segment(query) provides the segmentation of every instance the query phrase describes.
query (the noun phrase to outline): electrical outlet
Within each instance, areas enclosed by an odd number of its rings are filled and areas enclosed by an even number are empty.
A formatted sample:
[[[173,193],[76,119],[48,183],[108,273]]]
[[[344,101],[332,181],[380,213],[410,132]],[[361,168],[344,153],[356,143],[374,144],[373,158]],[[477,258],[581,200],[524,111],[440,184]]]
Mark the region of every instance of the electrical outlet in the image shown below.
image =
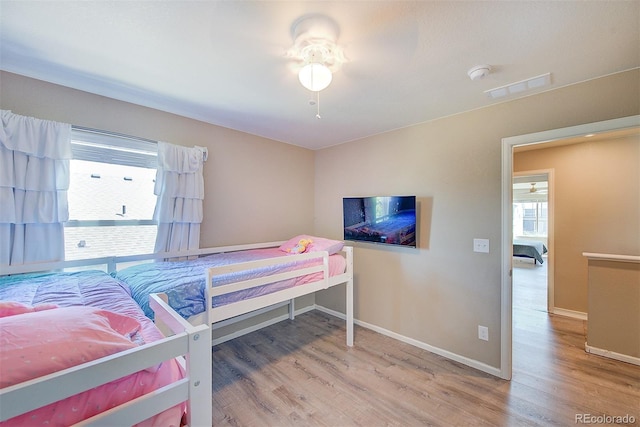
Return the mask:
[[[474,252],[490,253],[489,252],[489,239],[484,239],[474,238],[473,241],[473,248]]]
[[[478,338],[481,340],[489,341],[489,336],[488,327],[478,325]]]

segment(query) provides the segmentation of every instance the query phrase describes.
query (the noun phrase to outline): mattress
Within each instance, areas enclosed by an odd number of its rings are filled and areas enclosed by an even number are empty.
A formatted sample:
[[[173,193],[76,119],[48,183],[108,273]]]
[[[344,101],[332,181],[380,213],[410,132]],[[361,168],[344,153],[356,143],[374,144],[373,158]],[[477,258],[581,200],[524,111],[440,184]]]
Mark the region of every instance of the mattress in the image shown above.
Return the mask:
[[[185,319],[205,311],[205,285],[207,268],[277,257],[289,256],[277,248],[266,248],[216,254],[196,259],[184,261],[171,261],[142,264],[126,268],[116,273],[115,277],[128,284],[133,298],[140,306],[149,318],[153,318],[153,313],[149,306],[149,293],[167,293],[169,305]],[[214,297],[212,303],[213,308],[245,299],[263,295],[287,288],[313,282],[322,279],[322,272],[308,275]],[[320,264],[322,259],[286,263],[214,277],[213,286],[219,286],[242,280],[252,279]],[[329,255],[329,272],[331,276],[343,273],[346,267],[346,261],[341,254]]]

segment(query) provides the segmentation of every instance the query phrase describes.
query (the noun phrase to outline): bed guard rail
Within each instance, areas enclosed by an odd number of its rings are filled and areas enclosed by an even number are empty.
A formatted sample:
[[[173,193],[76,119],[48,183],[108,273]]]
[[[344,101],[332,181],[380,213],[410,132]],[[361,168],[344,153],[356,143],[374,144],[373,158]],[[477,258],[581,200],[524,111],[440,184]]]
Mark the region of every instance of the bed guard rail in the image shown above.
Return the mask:
[[[135,263],[144,261],[182,259],[203,256],[218,253],[270,247],[277,247],[285,241],[274,241],[261,243],[194,249],[181,251],[163,252],[159,252],[135,255],[111,256],[75,260],[55,261],[41,261],[16,265],[12,265],[0,264],[0,276],[36,272],[53,271],[65,269],[102,266],[101,270],[111,273],[116,272],[118,264]]]
[[[182,318],[166,304],[159,303],[154,305],[156,313],[173,331],[176,335],[138,347],[5,388],[0,391],[0,422],[11,418],[153,366],[170,359],[185,356],[187,363],[187,377],[76,424],[76,426],[119,425],[130,425],[141,422],[187,400],[187,419],[190,426],[211,425],[211,364],[210,327],[206,325],[193,326],[187,322],[181,322]]]

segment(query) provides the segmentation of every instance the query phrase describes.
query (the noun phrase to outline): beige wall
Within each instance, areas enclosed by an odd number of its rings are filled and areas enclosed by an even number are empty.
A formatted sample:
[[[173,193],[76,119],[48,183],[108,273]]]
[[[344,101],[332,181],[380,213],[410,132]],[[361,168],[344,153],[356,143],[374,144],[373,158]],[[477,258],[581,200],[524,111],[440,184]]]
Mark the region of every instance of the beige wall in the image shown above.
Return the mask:
[[[187,146],[206,146],[209,150],[209,158],[204,167],[205,186],[204,217],[201,229],[201,247],[283,240],[301,233],[309,233],[313,230],[314,200],[314,155],[313,151],[278,142],[144,107],[8,73],[2,72],[0,76],[0,108],[10,110],[18,114],[120,133]]]
[[[355,306],[357,319],[448,352],[495,367],[500,366],[500,234],[501,138],[637,114],[640,110],[640,71],[636,70],[434,121],[318,151],[310,151],[150,109],[6,73],[0,73],[0,107],[16,113],[186,145],[208,146],[211,156],[205,166],[206,198],[201,244],[207,246],[281,239],[313,229],[315,233],[335,238],[342,238],[342,196],[410,194],[418,195],[420,217],[419,250],[395,249],[358,245],[355,252]],[[317,296],[317,302],[339,311],[344,307],[342,289],[332,289]],[[473,237],[490,238],[491,254],[472,253]],[[489,342],[477,340],[477,324],[489,326]]]
[[[555,307],[579,312],[588,313],[587,259],[582,256],[583,252],[635,255],[640,254],[640,137],[636,135],[616,139],[583,143],[521,152],[514,155],[514,171],[553,169],[555,178],[554,193],[554,244],[555,254],[554,295]]]
[[[500,367],[500,324],[501,138],[640,114],[640,71],[634,70],[599,79],[371,137],[316,152],[315,211],[317,233],[341,238],[341,205],[343,196],[417,194],[420,204],[419,250],[405,250],[358,244],[355,251],[355,314],[357,319],[427,345],[495,367]],[[332,289],[316,296],[316,303],[337,309],[342,309],[342,290]],[[472,240],[477,237],[490,239],[491,252],[487,254],[472,252]],[[489,326],[489,342],[478,340],[477,325]]]

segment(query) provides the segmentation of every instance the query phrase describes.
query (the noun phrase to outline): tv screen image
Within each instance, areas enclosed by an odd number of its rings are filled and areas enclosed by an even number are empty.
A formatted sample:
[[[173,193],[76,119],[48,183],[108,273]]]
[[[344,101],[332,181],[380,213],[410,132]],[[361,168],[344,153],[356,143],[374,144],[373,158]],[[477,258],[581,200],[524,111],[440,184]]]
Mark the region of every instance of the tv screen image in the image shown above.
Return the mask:
[[[412,247],[417,247],[416,232],[416,196],[377,196],[375,197],[348,197],[343,199],[344,240],[357,241]]]

